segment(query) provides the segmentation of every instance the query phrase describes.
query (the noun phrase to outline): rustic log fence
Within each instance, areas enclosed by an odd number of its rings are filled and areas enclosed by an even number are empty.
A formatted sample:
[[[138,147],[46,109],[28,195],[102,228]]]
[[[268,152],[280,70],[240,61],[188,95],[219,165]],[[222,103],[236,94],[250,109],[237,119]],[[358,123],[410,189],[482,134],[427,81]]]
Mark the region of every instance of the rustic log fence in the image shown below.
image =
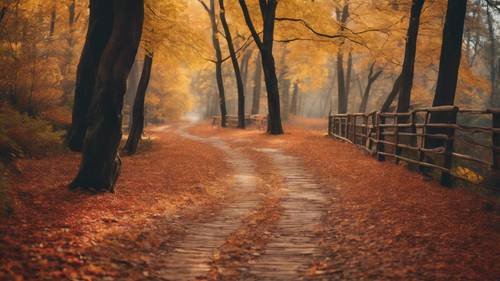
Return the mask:
[[[260,130],[265,130],[267,127],[267,117],[263,115],[248,115],[246,116],[245,117],[245,125],[248,126],[254,126],[258,128]],[[226,120],[228,128],[229,127],[237,127],[238,125],[238,116],[232,115],[226,115]],[[217,115],[219,116],[213,116],[212,119],[212,126],[216,126],[220,125],[221,121],[221,116]]]
[[[458,171],[471,171],[486,181],[487,185],[496,189],[500,188],[500,109],[475,110],[471,109],[460,109],[454,106],[442,106],[436,107],[417,109],[404,113],[386,113],[380,112],[329,115],[328,134],[333,137],[356,145],[367,151],[381,161],[391,157],[397,164],[401,161],[416,165],[421,172],[428,174],[434,171],[441,172],[441,185],[450,186],[454,177],[472,181],[470,177],[464,175]],[[448,120],[445,122],[435,122],[431,120]]]

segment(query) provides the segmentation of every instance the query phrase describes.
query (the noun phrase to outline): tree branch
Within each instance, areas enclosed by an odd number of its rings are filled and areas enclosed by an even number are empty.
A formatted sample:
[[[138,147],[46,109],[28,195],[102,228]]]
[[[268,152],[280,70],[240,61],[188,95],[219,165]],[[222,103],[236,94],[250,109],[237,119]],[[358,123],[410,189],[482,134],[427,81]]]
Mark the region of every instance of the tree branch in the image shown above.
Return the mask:
[[[247,6],[245,0],[239,0],[239,3],[243,13],[245,21],[258,48],[261,49],[263,48],[263,44],[261,39],[258,34],[253,23]]]

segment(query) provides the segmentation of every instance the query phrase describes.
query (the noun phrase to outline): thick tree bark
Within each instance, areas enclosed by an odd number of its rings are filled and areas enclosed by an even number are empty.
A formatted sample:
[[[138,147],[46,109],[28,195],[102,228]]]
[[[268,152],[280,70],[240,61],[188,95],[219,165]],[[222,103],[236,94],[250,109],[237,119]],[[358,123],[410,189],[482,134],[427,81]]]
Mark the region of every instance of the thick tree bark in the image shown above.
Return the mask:
[[[410,107],[411,97],[411,92],[413,83],[415,59],[416,53],[421,11],[424,4],[424,0],[413,0],[412,3],[411,12],[407,34],[407,40],[405,50],[405,56],[401,74],[401,89],[399,94],[397,112],[408,112]]]
[[[458,74],[461,58],[463,32],[465,15],[467,6],[467,0],[449,0],[448,5],[445,23],[443,31],[443,40],[441,52],[439,71],[435,95],[433,102],[433,106],[450,105],[454,105],[454,100],[458,78]]]
[[[143,69],[135,98],[133,109],[132,119],[132,123],[129,132],[128,138],[123,150],[127,155],[132,155],[136,153],[139,142],[143,133],[145,116],[144,111],[145,98],[150,79],[152,66],[153,62],[153,54],[146,54],[144,60]]]
[[[262,78],[262,64],[261,60],[260,55],[257,55],[256,58],[255,66],[254,83],[253,93],[252,106],[251,115],[255,115],[260,113],[260,102],[261,92],[262,84],[261,86]]]
[[[227,117],[227,110],[225,98],[225,92],[223,80],[222,65],[222,53],[218,36],[217,24],[216,20],[215,7],[215,0],[210,0],[210,6],[208,10],[211,26],[212,34],[211,36],[216,58],[215,64],[216,66],[216,81],[218,89],[219,95],[219,103],[221,119],[221,127],[226,127],[227,123],[226,119]]]
[[[88,116],[88,127],[83,146],[82,160],[78,174],[69,187],[74,188],[80,188],[99,191],[114,191],[114,186],[120,172],[121,161],[117,152],[122,136],[121,132],[123,99],[126,89],[126,80],[135,58],[141,37],[144,14],[144,0],[113,0],[112,11],[107,17],[113,16],[112,33],[101,57],[95,84],[95,88]]]
[[[220,17],[228,47],[234,71],[236,83],[237,83],[238,103],[238,128],[245,128],[245,97],[244,86],[242,78],[239,64],[233,42],[232,37],[229,26],[226,19],[225,14],[224,0],[218,0],[220,8]]]
[[[83,142],[88,126],[87,117],[90,104],[94,91],[98,67],[104,49],[110,37],[113,24],[112,1],[106,1],[90,0],[90,10],[89,21],[85,44],[80,59],[77,70],[75,92],[72,117],[72,124],[67,136],[66,141],[69,148],[74,151],[82,151]]]
[[[277,0],[259,1],[260,8],[263,21],[263,35],[262,40],[256,30],[247,7],[245,0],[239,0],[240,5],[247,25],[261,53],[262,65],[266,87],[268,106],[268,125],[267,132],[270,134],[283,134],[283,129],[281,121],[280,104],[278,81],[276,73],[276,68],[273,53],[274,34],[276,11],[278,3]]]
[[[295,81],[293,87],[294,88],[293,91],[291,103],[290,108],[290,114],[294,115],[295,117],[298,113],[298,107],[299,89],[299,82],[297,81]]]
[[[467,0],[449,0],[445,22],[443,30],[443,41],[441,51],[440,63],[437,84],[433,102],[433,106],[453,105],[457,86],[459,68],[461,59],[463,33],[465,16],[467,7]],[[454,117],[452,113],[444,112],[436,112],[431,114],[430,123],[442,123],[453,122]],[[433,148],[442,145],[442,141],[437,140],[432,138],[428,138],[427,143],[428,147]],[[438,133],[445,133],[447,131],[439,128],[429,128],[429,133],[433,134]]]
[[[374,72],[375,63],[372,63],[369,71],[367,84],[364,91],[360,105],[359,110],[360,114],[366,112],[369,98],[371,90],[371,88],[373,84],[380,76],[383,72],[383,70],[380,70],[375,73]]]

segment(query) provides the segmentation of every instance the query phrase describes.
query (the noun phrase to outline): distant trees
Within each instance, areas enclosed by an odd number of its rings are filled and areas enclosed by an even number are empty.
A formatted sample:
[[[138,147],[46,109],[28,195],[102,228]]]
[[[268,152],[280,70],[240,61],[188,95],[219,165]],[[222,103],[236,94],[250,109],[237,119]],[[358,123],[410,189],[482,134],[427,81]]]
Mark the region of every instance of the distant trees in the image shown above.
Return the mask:
[[[95,84],[93,88],[77,92],[75,99],[75,111],[81,112],[78,117],[86,119],[83,123],[84,127],[80,129],[84,134],[82,150],[82,159],[78,173],[69,187],[103,191],[113,191],[117,179],[120,173],[121,161],[117,153],[121,138],[122,111],[123,99],[126,89],[126,79],[132,66],[141,38],[144,13],[144,2],[140,0],[123,0],[105,1],[92,0],[90,20],[85,49],[82,55],[80,65],[88,67],[79,68],[79,77],[77,84],[83,83],[82,74],[90,83]],[[99,25],[104,31],[97,29]]]

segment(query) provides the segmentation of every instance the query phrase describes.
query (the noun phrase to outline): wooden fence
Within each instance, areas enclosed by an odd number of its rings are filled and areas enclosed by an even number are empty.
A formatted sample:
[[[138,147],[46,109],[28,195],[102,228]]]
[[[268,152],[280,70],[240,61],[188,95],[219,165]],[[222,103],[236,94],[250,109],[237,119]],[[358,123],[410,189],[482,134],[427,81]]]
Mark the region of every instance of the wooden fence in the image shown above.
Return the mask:
[[[441,183],[446,186],[451,186],[453,177],[460,178],[477,183],[481,182],[496,189],[500,188],[500,109],[477,110],[463,109],[453,106],[435,107],[418,109],[405,113],[385,113],[379,112],[329,115],[328,134],[334,137],[356,145],[364,149],[381,161],[391,157],[397,164],[401,161],[416,165],[421,171],[427,174],[434,171],[440,172]],[[432,116],[443,115],[448,122],[440,123],[433,122]]]
[[[267,127],[267,117],[263,115],[249,115],[245,116],[245,125],[248,126],[255,126],[260,130],[265,130]],[[232,115],[228,115],[226,116],[227,126],[230,127],[237,127],[238,125],[238,116]],[[221,121],[221,116],[219,115],[217,116],[213,116],[212,119],[212,126],[216,126],[220,125]]]

